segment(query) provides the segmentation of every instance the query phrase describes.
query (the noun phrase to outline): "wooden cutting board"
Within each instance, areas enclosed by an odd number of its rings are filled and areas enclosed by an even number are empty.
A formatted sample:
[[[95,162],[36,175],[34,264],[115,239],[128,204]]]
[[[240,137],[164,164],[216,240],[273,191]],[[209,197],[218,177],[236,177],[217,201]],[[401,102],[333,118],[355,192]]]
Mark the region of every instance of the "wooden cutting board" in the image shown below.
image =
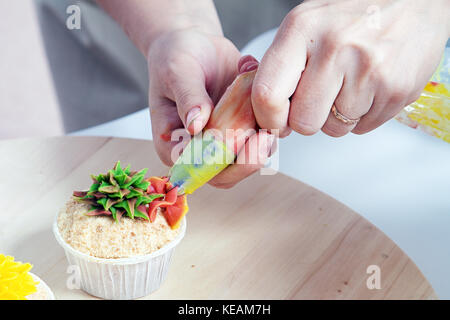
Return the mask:
[[[206,185],[189,198],[190,210],[187,217],[187,233],[181,244],[177,247],[167,280],[159,290],[146,298],[153,299],[228,299],[425,299],[436,298],[433,289],[412,261],[383,233],[359,215],[334,199],[301,182],[281,174],[270,176],[255,175],[229,190],[218,190]],[[63,251],[52,237],[51,224],[56,214],[70,196],[72,191],[87,188],[90,184],[89,174],[103,172],[119,160],[136,168],[149,167],[151,175],[166,175],[168,170],[160,162],[150,141],[108,138],[72,137],[14,140],[0,142],[0,197],[2,208],[0,215],[0,252],[15,256],[19,260],[34,263],[33,271],[46,281],[59,299],[86,299],[94,298],[79,290],[68,290],[66,283],[71,275]],[[368,289],[368,266],[379,266],[381,289]]]

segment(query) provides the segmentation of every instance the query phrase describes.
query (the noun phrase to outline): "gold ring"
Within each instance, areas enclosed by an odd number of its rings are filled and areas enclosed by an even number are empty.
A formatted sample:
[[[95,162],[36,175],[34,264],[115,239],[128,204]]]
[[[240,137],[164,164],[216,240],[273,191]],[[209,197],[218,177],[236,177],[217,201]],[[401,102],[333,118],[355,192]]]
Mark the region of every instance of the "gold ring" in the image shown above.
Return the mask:
[[[354,125],[358,123],[360,119],[361,118],[355,119],[351,119],[340,113],[337,109],[333,103],[333,105],[331,109],[332,112],[335,117],[336,118],[345,124],[350,125]]]

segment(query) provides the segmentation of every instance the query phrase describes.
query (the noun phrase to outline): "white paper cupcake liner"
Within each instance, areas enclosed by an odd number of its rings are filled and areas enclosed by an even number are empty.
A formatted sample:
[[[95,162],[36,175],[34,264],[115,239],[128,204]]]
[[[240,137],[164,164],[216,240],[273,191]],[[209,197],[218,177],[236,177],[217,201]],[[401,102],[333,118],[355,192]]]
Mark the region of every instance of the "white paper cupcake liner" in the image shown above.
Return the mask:
[[[134,299],[145,296],[153,292],[159,288],[165,280],[174,250],[184,236],[186,228],[186,221],[184,217],[180,227],[180,232],[176,238],[158,250],[150,254],[127,258],[111,259],[96,258],[76,250],[64,241],[59,232],[56,220],[53,225],[53,231],[56,239],[65,251],[66,256],[70,265],[75,265],[79,267],[81,279],[81,289],[94,296],[106,299]]]
[[[27,297],[28,299],[33,300],[55,300],[55,298],[54,294],[48,285],[39,277],[30,271],[29,273],[33,278],[35,281],[39,282],[38,286],[37,287],[38,292],[35,293]]]

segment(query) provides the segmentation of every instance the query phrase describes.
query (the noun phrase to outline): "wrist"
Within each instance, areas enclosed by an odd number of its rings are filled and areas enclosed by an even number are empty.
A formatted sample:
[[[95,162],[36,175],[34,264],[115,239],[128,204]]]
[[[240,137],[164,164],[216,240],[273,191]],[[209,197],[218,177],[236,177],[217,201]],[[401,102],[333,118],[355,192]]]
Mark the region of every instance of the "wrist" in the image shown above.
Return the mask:
[[[144,1],[140,0],[96,0],[122,27],[125,32],[144,56],[147,56],[151,43],[162,35],[171,32],[182,29],[197,28],[203,32],[213,34],[222,34],[221,26],[212,0],[148,0]]]
[[[196,31],[200,33],[219,36],[223,36],[223,32],[219,21],[210,20],[206,19],[198,20],[200,19],[194,19],[190,16],[180,16],[175,17],[176,22],[174,23],[162,24],[147,34],[147,37],[144,42],[142,54],[147,58],[151,48],[158,40],[166,37],[177,32],[185,30],[192,30]]]

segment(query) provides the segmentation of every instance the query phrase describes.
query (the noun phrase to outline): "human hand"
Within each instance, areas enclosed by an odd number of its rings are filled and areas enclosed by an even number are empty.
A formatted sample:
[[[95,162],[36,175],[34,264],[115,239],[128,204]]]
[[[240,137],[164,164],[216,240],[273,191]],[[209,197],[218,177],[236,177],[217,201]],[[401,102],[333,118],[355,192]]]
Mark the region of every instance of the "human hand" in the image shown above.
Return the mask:
[[[239,62],[240,54],[233,44],[224,37],[203,33],[194,28],[175,31],[162,35],[150,47],[148,58],[150,85],[149,92],[149,104],[150,108],[154,143],[158,154],[163,162],[167,165],[172,165],[175,160],[171,157],[173,148],[180,142],[171,140],[171,135],[174,130],[184,128],[191,134],[197,134],[202,130],[208,121],[212,110],[226,89],[239,73],[258,66],[257,61],[251,57],[243,57]],[[273,137],[264,132],[253,134],[238,154],[236,163],[228,167],[210,181],[212,185],[222,188],[229,188],[244,178],[255,172],[264,165],[270,151],[267,145],[268,141],[273,141]],[[248,156],[249,150],[257,153],[257,161],[247,163],[241,159],[256,159]],[[253,146],[257,146],[256,152]]]
[[[349,0],[345,1],[311,0],[303,3],[295,8],[285,17],[272,44],[262,59],[253,84],[252,97],[254,112],[259,125],[266,129],[280,129],[280,136],[289,134],[290,128],[304,135],[311,135],[320,130],[331,136],[338,137],[351,132],[361,134],[371,131],[393,117],[405,106],[416,100],[437,66],[450,33],[450,1],[400,0]],[[339,114],[352,121],[345,122],[337,118],[332,111],[333,104]]]

